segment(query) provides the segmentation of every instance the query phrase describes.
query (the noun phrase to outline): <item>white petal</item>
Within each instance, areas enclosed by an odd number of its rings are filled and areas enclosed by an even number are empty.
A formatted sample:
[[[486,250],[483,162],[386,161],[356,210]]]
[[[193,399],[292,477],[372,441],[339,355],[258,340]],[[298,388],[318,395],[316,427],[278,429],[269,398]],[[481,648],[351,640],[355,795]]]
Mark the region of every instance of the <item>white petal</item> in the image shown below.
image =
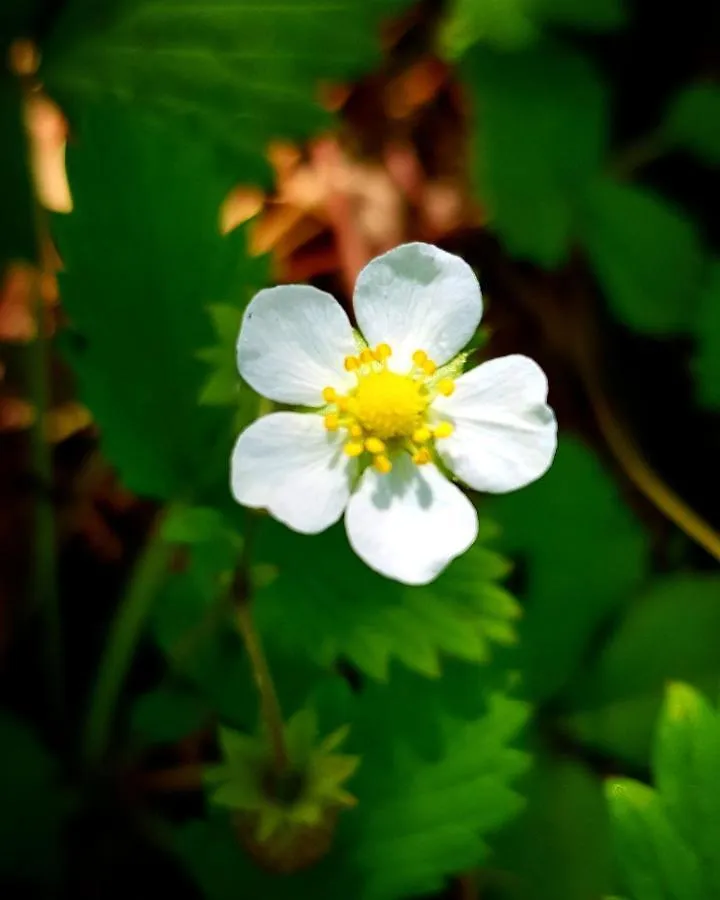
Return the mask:
[[[322,416],[310,413],[277,412],[258,419],[240,434],[233,451],[231,465],[231,484],[234,497],[241,504],[255,508],[266,508],[277,519],[296,531],[309,534],[321,532],[339,520],[347,503],[357,464],[342,452],[342,435],[325,431]]]
[[[436,363],[442,365],[458,354],[474,334],[482,316],[482,299],[478,281],[469,265],[463,260],[432,245],[421,243],[411,243],[397,247],[367,264],[358,277],[353,300],[356,318],[365,338],[371,346],[384,342],[391,346],[393,354],[388,363],[398,372],[407,371],[413,353],[420,348]]]
[[[436,446],[444,462],[460,479],[476,490],[499,493],[515,490],[539,478],[547,471],[555,454],[557,426],[553,412],[546,402],[548,386],[543,370],[533,360],[520,355],[511,355],[485,363],[457,378],[455,391],[450,398],[438,397],[433,404],[432,410],[455,423],[455,430],[448,438],[438,439]]]
[[[286,285],[260,291],[249,304],[244,316],[237,347],[239,371],[244,379],[260,394],[276,401],[309,406],[323,406],[322,389],[328,385],[342,390],[351,387],[356,380],[344,370],[344,357],[357,353],[350,323],[343,309],[331,295],[307,285]]]
[[[478,526],[476,511],[462,491],[446,479],[434,465],[415,466],[408,454],[402,453],[394,458],[392,472],[382,475],[371,466],[364,472],[357,492],[351,497],[345,519],[347,534],[352,548],[371,568],[388,577],[407,584],[416,585],[429,583],[456,557],[468,549],[476,538]]]

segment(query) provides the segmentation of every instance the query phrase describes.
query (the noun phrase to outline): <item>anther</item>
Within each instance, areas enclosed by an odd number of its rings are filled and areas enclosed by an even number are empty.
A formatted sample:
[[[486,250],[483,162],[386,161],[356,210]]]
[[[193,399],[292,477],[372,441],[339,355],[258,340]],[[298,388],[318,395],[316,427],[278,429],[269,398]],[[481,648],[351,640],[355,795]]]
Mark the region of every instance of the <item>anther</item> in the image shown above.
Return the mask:
[[[328,403],[333,403],[337,398],[337,394],[334,388],[330,387],[325,387],[322,392],[322,396],[324,400]]]
[[[450,378],[442,378],[436,386],[437,391],[444,396],[448,397],[451,396],[455,389],[455,385],[454,381]]]
[[[367,365],[371,364],[375,358],[373,353],[370,349],[366,348],[361,351],[360,356],[360,360],[362,364]]]
[[[345,369],[349,372],[355,371],[359,368],[360,364],[359,360],[353,356],[346,356],[344,362]]]
[[[427,376],[431,376],[434,374],[437,368],[436,364],[432,360],[428,359],[422,363],[421,367]]]
[[[354,438],[362,438],[363,434],[363,430],[361,426],[356,423],[350,426],[349,431],[350,435]]]
[[[383,441],[376,437],[370,437],[365,440],[365,447],[367,451],[373,454],[382,454],[386,448]]]
[[[412,437],[413,442],[418,444],[422,444],[428,441],[431,436],[431,432],[425,427],[418,428],[413,434]]]
[[[419,465],[423,465],[429,463],[431,460],[431,456],[430,451],[426,448],[421,448],[414,454],[412,458],[413,462]]]
[[[450,422],[444,421],[434,427],[433,431],[435,438],[447,438],[453,433],[454,429],[453,425]]]
[[[392,464],[388,457],[384,455],[376,455],[373,461],[373,464],[377,471],[383,474],[386,474],[390,472],[392,468]]]
[[[329,431],[334,431],[338,430],[339,426],[339,419],[338,415],[334,414],[329,414],[324,417],[324,422],[325,428]]]
[[[352,457],[356,457],[360,455],[364,451],[364,446],[362,442],[354,441],[350,441],[344,445],[344,452],[347,456]]]
[[[375,358],[381,363],[392,355],[392,351],[390,346],[386,343],[382,343],[376,346],[375,353]]]
[[[417,350],[413,353],[412,360],[415,365],[422,368],[424,364],[428,359],[426,351],[421,350]]]

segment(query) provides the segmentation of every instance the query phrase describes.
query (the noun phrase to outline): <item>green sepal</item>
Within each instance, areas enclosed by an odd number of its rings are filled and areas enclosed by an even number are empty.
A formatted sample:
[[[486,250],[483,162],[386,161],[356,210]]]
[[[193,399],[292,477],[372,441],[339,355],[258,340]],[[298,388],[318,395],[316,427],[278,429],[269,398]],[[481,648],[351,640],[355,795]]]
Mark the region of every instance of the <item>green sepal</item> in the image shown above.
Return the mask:
[[[355,773],[361,757],[334,753],[349,733],[349,726],[343,726],[321,740],[318,734],[317,717],[313,709],[302,709],[295,713],[285,726],[284,737],[289,766],[288,771],[279,775],[275,771],[271,745],[265,731],[253,737],[225,727],[219,729],[219,741],[224,763],[205,768],[204,779],[211,803],[238,811],[256,813],[255,838],[262,843],[270,840],[277,834],[290,829],[315,825],[322,821],[328,811],[354,805],[356,799],[344,789],[344,783]]]

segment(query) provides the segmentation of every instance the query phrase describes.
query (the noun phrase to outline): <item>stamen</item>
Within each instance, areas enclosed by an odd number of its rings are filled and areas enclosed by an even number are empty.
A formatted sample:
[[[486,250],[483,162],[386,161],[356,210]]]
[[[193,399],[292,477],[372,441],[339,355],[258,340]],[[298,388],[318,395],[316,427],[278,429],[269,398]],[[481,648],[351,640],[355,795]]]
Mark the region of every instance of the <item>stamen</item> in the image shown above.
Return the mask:
[[[433,431],[435,438],[447,438],[454,432],[454,426],[450,422],[444,421],[434,427]]]
[[[424,364],[428,359],[426,351],[421,350],[417,350],[413,353],[412,360],[415,364],[415,365],[422,368]]]
[[[352,457],[356,457],[362,454],[364,447],[363,442],[354,441],[350,441],[344,445],[344,451],[347,456]]]
[[[381,454],[386,450],[385,443],[377,437],[370,437],[365,440],[365,447],[367,451],[373,454]]]
[[[429,407],[437,394],[450,396],[456,387],[452,378],[438,378],[436,383],[426,380],[436,374],[437,366],[424,350],[418,349],[412,354],[413,368],[405,375],[389,370],[384,362],[393,354],[390,345],[381,342],[373,348],[367,347],[344,359],[345,370],[355,374],[358,383],[344,395],[330,385],[322,389],[322,397],[332,411],[323,413],[324,426],[329,432],[344,431],[343,452],[350,458],[362,457],[366,453],[376,471],[384,474],[391,471],[392,464],[387,447],[406,451],[416,465],[425,465],[433,460],[432,440],[452,435],[454,428],[452,422],[442,421],[435,425],[428,423]]]

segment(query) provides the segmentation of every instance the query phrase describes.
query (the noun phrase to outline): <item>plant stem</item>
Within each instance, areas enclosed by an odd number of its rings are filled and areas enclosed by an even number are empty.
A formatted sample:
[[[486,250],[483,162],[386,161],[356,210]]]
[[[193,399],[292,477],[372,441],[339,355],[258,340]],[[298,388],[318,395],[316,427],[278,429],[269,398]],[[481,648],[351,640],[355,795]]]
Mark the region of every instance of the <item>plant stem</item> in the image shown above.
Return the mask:
[[[57,724],[61,726],[64,720],[65,687],[64,682],[64,658],[61,619],[56,574],[56,544],[54,511],[52,502],[53,476],[52,452],[46,438],[45,425],[47,419],[49,352],[40,286],[40,275],[32,273],[34,315],[36,326],[36,338],[28,347],[27,384],[35,413],[29,436],[31,464],[36,490],[36,499],[34,513],[34,548],[30,586],[32,605],[38,604],[43,624],[42,635],[44,664],[50,705]]]
[[[42,624],[42,648],[49,703],[57,730],[64,731],[65,690],[63,640],[57,583],[55,517],[52,496],[54,481],[52,450],[46,438],[46,425],[49,406],[50,346],[42,290],[42,279],[52,271],[48,261],[50,238],[46,212],[40,203],[35,173],[31,165],[30,143],[32,138],[24,119],[35,84],[39,57],[36,47],[30,41],[16,41],[9,50],[8,59],[10,68],[17,80],[19,125],[28,179],[29,196],[34,222],[34,247],[30,279],[31,291],[31,309],[35,327],[35,337],[28,347],[26,358],[27,391],[34,408],[34,416],[29,435],[29,446],[31,469],[35,486],[34,523],[34,536],[29,583],[31,609],[39,608]]]
[[[645,460],[628,433],[616,418],[596,380],[591,373],[584,372],[584,380],[598,425],[611,451],[635,486],[672,522],[716,560],[720,562],[720,534],[667,485]]]
[[[253,531],[254,514],[250,513],[241,559],[236,570],[233,585],[233,596],[236,612],[236,623],[246,649],[260,700],[261,716],[271,744],[276,772],[283,773],[288,769],[289,763],[284,734],[284,722],[280,704],[260,636],[255,627],[250,608],[251,594],[249,571]]]
[[[82,752],[85,763],[92,766],[99,763],[106,751],[114,712],[131,663],[159,585],[167,572],[172,552],[172,546],[164,541],[160,534],[164,513],[156,522],[149,539],[136,565],[128,589],[117,610],[100,663],[85,725]]]

